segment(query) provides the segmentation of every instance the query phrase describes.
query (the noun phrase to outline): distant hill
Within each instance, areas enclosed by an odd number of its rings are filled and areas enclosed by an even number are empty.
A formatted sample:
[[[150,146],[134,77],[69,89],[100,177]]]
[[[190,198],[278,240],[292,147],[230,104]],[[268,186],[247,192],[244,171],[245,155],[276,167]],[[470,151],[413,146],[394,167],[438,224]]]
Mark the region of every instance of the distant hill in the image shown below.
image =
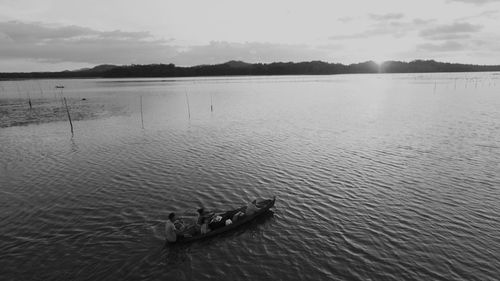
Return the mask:
[[[91,73],[101,73],[117,67],[118,66],[114,65],[102,64],[104,65],[99,65],[92,68],[83,68],[75,70],[72,70],[72,72]],[[64,70],[67,71],[69,70]]]
[[[116,65],[102,64],[104,65],[99,65],[93,68],[88,69],[87,71],[93,72],[96,73],[100,73],[111,70],[112,69],[117,67]]]
[[[392,61],[386,61],[380,65],[372,61],[346,65],[337,63],[329,63],[320,61],[296,62],[255,63],[255,64],[232,60],[225,63],[212,65],[203,65],[188,67],[181,67],[170,64],[129,65],[121,66],[103,64],[89,69],[83,69],[72,71],[50,72],[12,73],[0,73],[0,79],[60,78],[91,78],[160,77],[183,77],[206,76],[261,75],[321,75],[363,73],[415,73],[438,72],[468,72],[491,71],[500,71],[500,65],[477,65],[439,62],[432,60],[415,60],[410,62]]]
[[[252,65],[252,64],[241,61],[237,61],[233,60],[222,64],[223,65],[234,68],[244,68],[251,67]]]
[[[437,72],[466,72],[489,71],[500,71],[500,65],[475,65],[469,64],[447,63],[439,62],[432,60],[415,60],[410,62],[390,61],[383,62],[379,70],[383,73],[414,73]]]

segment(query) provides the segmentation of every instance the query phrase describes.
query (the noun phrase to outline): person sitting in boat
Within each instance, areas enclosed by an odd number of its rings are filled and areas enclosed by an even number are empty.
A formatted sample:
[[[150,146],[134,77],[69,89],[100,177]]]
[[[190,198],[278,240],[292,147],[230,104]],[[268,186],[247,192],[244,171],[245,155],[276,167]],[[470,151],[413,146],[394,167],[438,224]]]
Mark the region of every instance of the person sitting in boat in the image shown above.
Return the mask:
[[[201,225],[203,223],[201,223],[203,218],[207,219],[208,218],[212,215],[213,215],[213,212],[208,212],[203,209],[205,208],[199,208],[197,211],[196,220],[197,224]]]
[[[209,232],[210,232],[210,229],[208,225],[208,220],[204,217],[202,217],[201,220],[200,227],[200,231],[202,235],[204,235]]]
[[[203,208],[199,208],[198,210],[197,208],[196,216],[196,220],[197,224],[201,224],[201,223],[203,216],[204,210]]]
[[[179,229],[174,225],[175,219],[176,218],[175,213],[170,213],[166,222],[165,229],[166,240],[169,242],[176,242],[177,238],[177,234],[179,231]]]
[[[240,219],[246,216],[250,216],[254,214],[260,209],[260,208],[256,206],[256,200],[253,201],[248,203],[245,209],[243,210],[239,210],[235,213],[233,215],[231,219],[233,223]]]
[[[246,216],[250,216],[252,215],[259,210],[259,207],[256,206],[256,200],[253,201],[248,203],[246,207],[244,215],[245,214]]]

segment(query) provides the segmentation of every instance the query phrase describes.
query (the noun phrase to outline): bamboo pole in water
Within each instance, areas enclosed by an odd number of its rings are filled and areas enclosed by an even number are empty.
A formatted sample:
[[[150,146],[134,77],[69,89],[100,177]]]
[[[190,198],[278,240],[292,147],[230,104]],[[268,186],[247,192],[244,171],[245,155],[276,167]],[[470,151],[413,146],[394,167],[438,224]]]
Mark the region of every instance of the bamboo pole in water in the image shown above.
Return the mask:
[[[63,96],[64,98],[63,93],[63,88],[60,88],[60,96],[61,102],[64,106]]]
[[[29,90],[27,92],[28,102],[30,109],[31,111],[32,109],[32,105],[31,98]]]
[[[143,111],[142,98],[142,94],[140,97],[140,105],[141,115],[141,119],[142,129],[144,129],[143,115]]]
[[[74,134],[73,127],[71,118],[68,106],[67,107],[67,102],[65,97],[63,97],[64,102],[66,109],[68,117],[68,118],[70,125],[72,137]]]
[[[189,100],[187,92],[185,92],[186,99],[188,112],[188,117],[190,121],[190,109]]]
[[[211,100],[211,106],[210,109],[211,107],[211,112],[213,112],[213,96],[211,92],[210,96]]]
[[[29,91],[30,90],[26,91],[26,97],[28,98],[28,102],[30,111],[32,110],[32,104],[30,95]],[[20,91],[20,89],[16,81],[16,84],[19,94],[21,94]]]

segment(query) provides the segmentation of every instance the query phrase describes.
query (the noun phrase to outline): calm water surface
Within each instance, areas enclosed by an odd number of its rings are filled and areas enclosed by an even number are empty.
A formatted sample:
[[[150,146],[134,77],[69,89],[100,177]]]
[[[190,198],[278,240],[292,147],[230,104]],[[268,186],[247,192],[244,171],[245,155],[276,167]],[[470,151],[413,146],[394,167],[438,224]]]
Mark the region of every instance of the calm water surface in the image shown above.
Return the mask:
[[[452,74],[359,75],[161,79],[0,81],[0,279],[5,280],[423,280],[498,280],[500,272],[500,75],[496,73],[459,73]],[[180,247],[164,247],[164,222],[169,212],[191,211],[200,205],[212,209],[235,207],[255,198],[278,196],[274,211],[242,228],[215,238]],[[60,96],[66,97],[74,121],[75,135],[71,136]],[[142,96],[144,130],[141,123],[140,96]],[[64,91],[54,89],[55,84],[65,84]],[[27,97],[32,99],[33,109],[29,109]]]

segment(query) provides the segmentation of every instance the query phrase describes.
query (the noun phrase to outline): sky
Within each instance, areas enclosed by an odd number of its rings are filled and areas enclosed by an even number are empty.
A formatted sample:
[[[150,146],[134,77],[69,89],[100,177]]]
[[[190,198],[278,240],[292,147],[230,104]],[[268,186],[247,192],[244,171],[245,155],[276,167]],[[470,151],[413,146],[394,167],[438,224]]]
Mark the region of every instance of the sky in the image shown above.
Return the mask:
[[[132,64],[173,63],[180,66],[223,63],[232,60],[251,62],[308,61],[316,60],[347,64],[368,61],[431,59],[440,61],[479,64],[500,64],[500,0],[324,0],[297,1],[293,0],[145,0],[141,1],[125,0],[0,0],[0,72],[56,71],[71,70],[105,64]]]

